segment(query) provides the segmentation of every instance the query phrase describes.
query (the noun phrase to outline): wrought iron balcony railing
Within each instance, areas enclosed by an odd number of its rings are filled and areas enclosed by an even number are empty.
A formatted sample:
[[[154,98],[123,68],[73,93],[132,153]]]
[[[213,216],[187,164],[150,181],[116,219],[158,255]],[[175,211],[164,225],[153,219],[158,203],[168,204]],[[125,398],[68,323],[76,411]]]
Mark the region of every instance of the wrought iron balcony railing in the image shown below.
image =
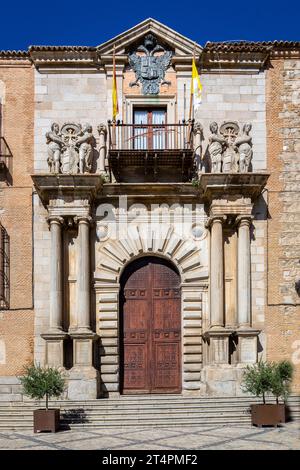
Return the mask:
[[[121,122],[108,122],[108,159],[110,175],[113,175],[117,182],[137,182],[150,181],[169,182],[190,181],[192,176],[193,168],[193,122],[184,122],[176,124],[124,124]]]
[[[165,150],[192,150],[192,129],[193,123],[185,122],[174,124],[125,124],[119,121],[115,123],[109,121],[108,125],[109,135],[109,150],[156,150],[160,151]]]

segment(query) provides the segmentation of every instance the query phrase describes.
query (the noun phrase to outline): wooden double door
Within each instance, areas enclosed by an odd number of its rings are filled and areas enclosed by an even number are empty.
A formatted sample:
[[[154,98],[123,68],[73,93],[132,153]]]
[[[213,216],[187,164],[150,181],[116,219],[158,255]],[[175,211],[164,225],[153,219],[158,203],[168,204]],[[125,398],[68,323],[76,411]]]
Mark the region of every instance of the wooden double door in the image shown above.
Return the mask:
[[[121,286],[121,390],[124,394],[135,393],[179,393],[181,389],[181,304],[180,277],[173,267],[166,261],[153,257],[146,257],[135,261],[128,267],[123,276]]]

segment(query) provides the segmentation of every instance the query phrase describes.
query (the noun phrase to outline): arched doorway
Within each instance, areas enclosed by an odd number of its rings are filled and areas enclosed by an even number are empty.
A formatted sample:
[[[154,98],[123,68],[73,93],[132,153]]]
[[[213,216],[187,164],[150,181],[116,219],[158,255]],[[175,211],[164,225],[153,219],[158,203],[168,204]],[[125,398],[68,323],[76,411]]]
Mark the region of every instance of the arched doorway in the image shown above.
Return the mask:
[[[179,393],[181,389],[181,304],[180,277],[173,265],[166,260],[150,256],[138,259],[131,263],[125,270],[121,278],[120,305],[120,357],[121,361],[120,376],[120,389],[123,394],[138,393]]]

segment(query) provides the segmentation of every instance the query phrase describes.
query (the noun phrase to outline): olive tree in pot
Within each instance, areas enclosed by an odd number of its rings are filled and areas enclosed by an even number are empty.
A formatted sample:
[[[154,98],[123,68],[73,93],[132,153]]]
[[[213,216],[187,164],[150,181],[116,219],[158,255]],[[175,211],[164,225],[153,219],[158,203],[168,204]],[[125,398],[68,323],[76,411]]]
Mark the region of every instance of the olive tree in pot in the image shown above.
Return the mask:
[[[263,404],[259,404],[251,405],[252,424],[257,426],[268,425],[272,425],[276,426],[285,421],[285,402],[288,396],[290,383],[292,379],[293,367],[288,361],[283,361],[279,363],[265,362],[261,360],[256,364],[252,366],[247,366],[244,375],[242,385],[243,390],[263,399]],[[276,404],[266,403],[266,394],[272,394],[276,399]],[[279,403],[280,397],[284,403]]]
[[[50,431],[55,432],[59,429],[60,409],[50,409],[48,405],[50,397],[60,397],[65,388],[65,380],[63,374],[58,369],[50,367],[42,367],[38,365],[31,364],[25,368],[25,373],[20,379],[23,389],[23,393],[31,398],[40,400],[45,397],[45,409],[34,410],[33,414],[34,430],[35,433],[39,431]]]

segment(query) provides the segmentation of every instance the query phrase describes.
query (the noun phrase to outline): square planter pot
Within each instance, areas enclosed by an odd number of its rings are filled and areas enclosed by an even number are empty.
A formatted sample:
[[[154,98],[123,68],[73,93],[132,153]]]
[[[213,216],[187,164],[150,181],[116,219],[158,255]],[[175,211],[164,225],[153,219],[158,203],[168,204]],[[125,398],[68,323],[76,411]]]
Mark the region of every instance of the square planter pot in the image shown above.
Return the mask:
[[[59,429],[60,411],[59,409],[39,409],[33,411],[34,433],[41,431],[48,431],[55,432]]]
[[[285,404],[259,404],[257,405],[251,405],[251,410],[252,424],[259,426],[267,425],[272,426],[276,426],[281,423],[285,423]]]

